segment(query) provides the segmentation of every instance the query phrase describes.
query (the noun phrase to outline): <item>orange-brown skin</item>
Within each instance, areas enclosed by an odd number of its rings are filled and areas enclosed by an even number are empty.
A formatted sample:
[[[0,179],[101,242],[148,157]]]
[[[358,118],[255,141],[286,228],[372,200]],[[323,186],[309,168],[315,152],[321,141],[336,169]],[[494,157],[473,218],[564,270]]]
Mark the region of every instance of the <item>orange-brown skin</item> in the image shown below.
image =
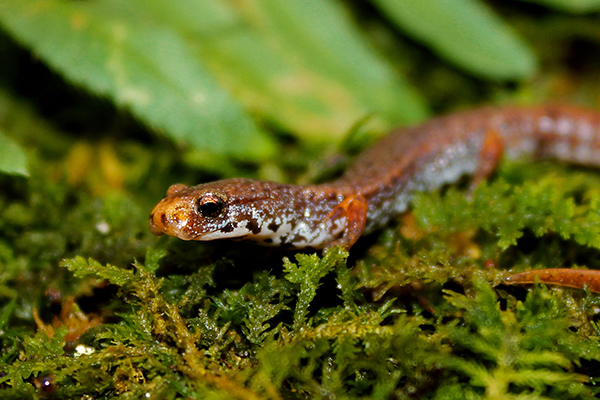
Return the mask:
[[[396,130],[362,154],[340,179],[327,184],[299,186],[244,179],[231,179],[189,187],[179,184],[171,186],[165,198],[152,209],[149,223],[151,231],[157,235],[165,233],[186,240],[209,240],[226,238],[254,240],[269,245],[278,245],[296,248],[326,248],[337,244],[349,249],[363,233],[376,229],[407,209],[414,192],[432,190],[456,180],[465,174],[474,174],[476,182],[486,177],[495,167],[503,155],[510,157],[531,156],[588,165],[600,165],[600,112],[569,106],[528,107],[487,108],[436,118],[417,126]]]
[[[503,283],[512,285],[517,284],[529,284],[538,283],[552,284],[582,289],[586,287],[591,291],[596,293],[600,293],[600,271],[596,270],[588,270],[561,268],[554,268],[550,269],[546,269],[532,270],[512,275],[504,279]]]

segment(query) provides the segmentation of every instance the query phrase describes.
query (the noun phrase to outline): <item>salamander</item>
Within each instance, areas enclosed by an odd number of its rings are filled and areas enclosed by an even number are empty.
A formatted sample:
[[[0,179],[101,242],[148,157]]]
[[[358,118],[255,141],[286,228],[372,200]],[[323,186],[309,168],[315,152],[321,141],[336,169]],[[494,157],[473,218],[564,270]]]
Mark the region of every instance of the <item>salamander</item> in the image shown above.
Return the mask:
[[[490,174],[503,156],[514,159],[519,157],[552,158],[571,163],[600,166],[600,112],[572,106],[514,107],[488,107],[435,118],[420,125],[396,130],[359,155],[354,163],[340,178],[329,183],[314,185],[295,185],[239,178],[222,180],[189,187],[182,184],[171,185],[165,197],[153,209],[149,219],[150,230],[156,235],[167,234],[185,240],[203,241],[221,239],[253,240],[266,245],[321,249],[339,245],[349,249],[363,233],[369,233],[406,211],[415,192],[434,190],[445,184],[454,182],[466,174],[475,175],[475,183]]]

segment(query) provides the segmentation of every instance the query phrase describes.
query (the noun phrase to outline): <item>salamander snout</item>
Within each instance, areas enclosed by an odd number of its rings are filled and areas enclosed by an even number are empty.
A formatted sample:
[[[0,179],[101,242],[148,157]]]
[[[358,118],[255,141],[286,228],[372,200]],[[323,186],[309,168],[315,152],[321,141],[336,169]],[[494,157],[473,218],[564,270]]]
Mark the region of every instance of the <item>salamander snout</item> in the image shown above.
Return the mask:
[[[236,237],[251,233],[247,230],[235,231],[238,221],[231,221],[228,212],[228,195],[220,189],[204,185],[191,188],[181,184],[175,184],[169,188],[166,195],[153,209],[149,218],[149,227],[151,232],[156,235],[166,234],[185,240],[212,240],[218,238]]]
[[[149,229],[155,235],[159,236],[165,234],[177,237],[184,240],[194,240],[198,235],[193,228],[193,212],[191,201],[185,198],[175,197],[166,197],[157,204],[153,209],[149,218]]]
[[[193,206],[194,200],[184,194],[188,186],[181,184],[174,184],[169,187],[165,196],[153,209],[149,218],[149,229],[155,235],[159,236],[165,234],[178,237],[184,240],[193,240],[197,235],[190,230],[190,223],[193,219]]]
[[[281,201],[278,191],[285,191],[288,186],[262,181],[234,178],[189,187],[181,184],[172,185],[168,190],[166,196],[155,206],[150,215],[149,228],[154,235],[166,234],[185,240],[208,241],[219,239],[254,240],[269,244],[280,243],[282,238],[291,235],[292,224],[286,216],[275,215],[279,206],[291,207],[287,200]]]

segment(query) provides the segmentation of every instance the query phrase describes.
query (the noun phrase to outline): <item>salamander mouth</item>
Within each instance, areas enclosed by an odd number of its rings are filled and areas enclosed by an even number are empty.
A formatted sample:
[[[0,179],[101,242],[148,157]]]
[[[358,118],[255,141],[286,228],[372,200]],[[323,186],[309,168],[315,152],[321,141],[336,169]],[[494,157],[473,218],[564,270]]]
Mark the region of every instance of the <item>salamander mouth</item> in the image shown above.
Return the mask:
[[[171,225],[163,231],[168,235],[173,236],[185,241],[200,240],[203,235],[196,232],[191,232],[187,229],[185,229],[186,225],[181,226]]]
[[[152,234],[159,236],[163,235],[165,232],[162,226],[159,226],[154,220],[154,214],[151,214],[149,218],[149,228]]]
[[[201,240],[202,235],[193,235],[189,233],[180,232],[176,233],[178,234],[172,235],[178,237],[179,239],[188,241],[189,240]]]

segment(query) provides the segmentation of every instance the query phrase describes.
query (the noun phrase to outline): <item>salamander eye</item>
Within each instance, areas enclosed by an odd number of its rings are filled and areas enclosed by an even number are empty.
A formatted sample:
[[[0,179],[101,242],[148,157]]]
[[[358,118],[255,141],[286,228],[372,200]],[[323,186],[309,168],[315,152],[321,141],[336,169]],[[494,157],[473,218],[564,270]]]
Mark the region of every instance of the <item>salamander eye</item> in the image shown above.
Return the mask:
[[[206,194],[198,199],[197,208],[200,214],[205,217],[210,218],[214,218],[220,215],[224,211],[226,203],[222,198],[213,194]]]

